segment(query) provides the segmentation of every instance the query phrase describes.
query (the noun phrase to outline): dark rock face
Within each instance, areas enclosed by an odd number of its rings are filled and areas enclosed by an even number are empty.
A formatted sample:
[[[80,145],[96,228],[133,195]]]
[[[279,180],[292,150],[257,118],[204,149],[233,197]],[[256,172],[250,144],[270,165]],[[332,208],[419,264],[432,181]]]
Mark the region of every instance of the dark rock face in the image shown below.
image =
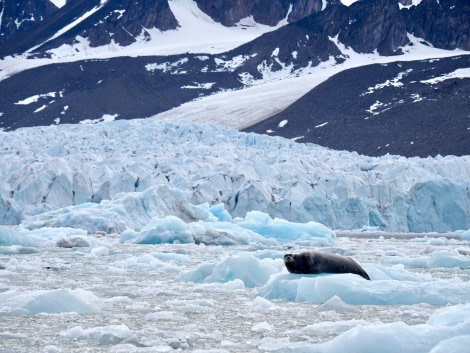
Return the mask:
[[[351,5],[348,15],[349,19],[342,19],[342,27],[339,33],[339,41],[348,46],[361,53],[371,53],[375,51],[382,55],[392,55],[400,53],[399,48],[403,46],[409,42],[406,31],[406,24],[399,8],[398,2],[387,0],[378,0],[374,1],[362,1]]]
[[[470,50],[470,2],[467,0],[424,0],[418,5],[403,11],[406,22],[408,32],[431,43],[436,47],[450,50],[457,49]]]
[[[4,57],[8,55],[20,54],[28,50],[45,42],[60,30],[78,18],[82,16],[87,12],[100,4],[100,0],[83,0],[79,1],[69,1],[60,10],[56,11],[39,23],[37,23],[31,28],[15,35],[13,38],[0,47],[0,58]],[[50,44],[56,43],[58,47],[63,43],[59,41],[60,36],[57,40],[52,40]]]
[[[283,19],[289,14],[288,21],[293,22],[314,13],[322,11],[322,0],[262,0],[258,1],[246,0],[236,1],[238,0],[196,0],[198,7],[216,21],[226,26],[232,26],[237,23],[242,19],[252,15],[255,21],[262,24],[273,26]],[[289,15],[290,4],[292,4],[292,10]]]
[[[91,60],[43,66],[21,72],[10,78],[0,81],[0,106],[3,114],[0,118],[0,128],[7,130],[28,126],[45,126],[58,123],[79,123],[85,121],[100,121],[106,115],[121,119],[145,118],[170,109],[190,100],[222,90],[243,88],[233,72],[216,70],[214,60],[205,59],[198,55],[184,55],[165,57],[121,57],[105,60]],[[212,83],[209,88],[195,83]],[[24,100],[30,97],[37,97],[32,103]]]
[[[145,33],[145,29],[157,28],[163,31],[171,29],[175,29],[178,25],[176,19],[170,9],[167,0],[142,0],[137,2],[133,0],[116,0],[108,2],[98,11],[82,22],[71,30],[65,33],[61,37],[47,43],[38,49],[38,51],[51,49],[59,46],[64,43],[70,44],[75,41],[76,36],[80,36],[88,39],[91,47],[95,47],[111,43],[112,39],[116,43],[124,46],[135,42],[135,37]]]
[[[83,0],[79,1],[70,1],[58,11],[49,16],[42,22],[23,32],[5,45],[0,48],[0,57],[20,53],[44,42],[35,52],[41,53],[64,44],[71,44],[75,42],[77,35],[88,39],[91,47],[99,46],[111,43],[112,39],[117,43],[124,46],[135,42],[135,37],[145,33],[145,29],[157,28],[163,31],[177,28],[178,24],[169,7],[167,0],[141,0],[137,2],[133,0],[110,0],[104,6],[80,23],[53,40],[46,41],[60,30],[89,11],[100,6],[100,0]]]
[[[143,33],[143,28],[148,29],[157,28],[163,31],[174,29],[178,26],[176,19],[170,9],[167,0],[140,0],[138,3],[133,0],[121,0],[108,3],[99,14],[102,19],[93,26],[83,30],[82,35],[90,40],[90,46],[94,47],[110,43],[113,38],[116,43],[125,46],[135,42],[135,37]]]
[[[28,0],[24,1],[4,1],[0,2],[1,23],[0,30],[0,45],[5,43],[16,35],[32,28],[40,22],[42,22],[58,10],[56,6],[47,0]]]

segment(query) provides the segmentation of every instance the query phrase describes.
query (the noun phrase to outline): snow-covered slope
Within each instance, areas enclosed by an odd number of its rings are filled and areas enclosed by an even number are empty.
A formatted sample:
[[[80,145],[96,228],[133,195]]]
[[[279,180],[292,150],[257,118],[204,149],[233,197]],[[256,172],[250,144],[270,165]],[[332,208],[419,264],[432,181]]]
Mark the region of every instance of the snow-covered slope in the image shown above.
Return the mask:
[[[199,9],[193,0],[171,0],[169,5],[178,23],[178,27],[172,30],[162,31],[158,29],[146,29],[149,36],[138,38],[136,42],[130,45],[123,46],[113,43],[95,47],[90,47],[88,39],[77,37],[77,44],[65,45],[49,51],[51,57],[30,59],[30,52],[34,52],[34,48],[30,48],[26,54],[5,57],[0,63],[0,80],[20,71],[44,65],[90,59],[106,59],[121,56],[146,56],[183,54],[188,52],[195,53],[215,54],[231,50],[242,44],[246,43],[267,32],[274,30],[287,23],[282,21],[277,27],[261,25],[248,18],[233,27],[227,27],[217,23]],[[61,29],[60,31],[52,35],[47,41],[58,36],[65,31]],[[81,18],[82,21],[92,14],[88,13]],[[44,44],[44,42],[36,46],[36,48]],[[74,25],[79,23],[78,18]],[[95,13],[99,8],[94,8]]]

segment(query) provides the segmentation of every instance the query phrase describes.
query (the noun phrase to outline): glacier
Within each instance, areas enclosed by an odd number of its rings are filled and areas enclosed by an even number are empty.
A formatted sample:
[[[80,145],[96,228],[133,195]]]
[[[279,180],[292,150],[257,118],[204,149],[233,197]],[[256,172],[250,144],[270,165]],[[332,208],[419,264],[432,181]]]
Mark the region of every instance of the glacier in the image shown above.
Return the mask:
[[[341,352],[346,349],[352,352],[464,352],[470,342],[470,216],[470,157],[407,158],[389,155],[376,158],[296,142],[280,138],[244,133],[214,125],[148,119],[28,128],[0,134],[0,347],[23,352],[175,352]],[[287,272],[282,255],[311,249],[354,257],[370,275],[371,282],[352,274],[297,275]]]
[[[245,218],[250,211],[264,212],[271,217],[299,223],[318,222],[331,229],[346,230],[370,228],[391,232],[450,232],[470,229],[470,158],[450,156],[421,159],[389,155],[373,158],[343,151],[334,151],[314,145],[306,145],[279,138],[243,133],[223,127],[181,122],[138,120],[76,126],[52,126],[35,129],[21,129],[10,133],[0,132],[0,150],[2,161],[0,168],[0,219],[3,224],[16,225],[21,224],[28,229],[50,226],[59,227],[74,227],[78,223],[89,232],[122,232],[128,229],[139,232],[153,217],[175,216],[186,222],[204,220],[207,216],[199,205],[207,203],[211,206],[222,204],[231,218]]]

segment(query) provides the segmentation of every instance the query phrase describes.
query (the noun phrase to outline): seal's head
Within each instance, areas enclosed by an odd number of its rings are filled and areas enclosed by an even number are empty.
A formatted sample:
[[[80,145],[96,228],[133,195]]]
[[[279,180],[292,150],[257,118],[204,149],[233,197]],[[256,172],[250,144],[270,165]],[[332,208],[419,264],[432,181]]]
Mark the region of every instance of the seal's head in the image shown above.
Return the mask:
[[[284,257],[284,261],[285,265],[289,272],[294,273],[295,273],[295,267],[296,255],[292,254],[285,254]]]

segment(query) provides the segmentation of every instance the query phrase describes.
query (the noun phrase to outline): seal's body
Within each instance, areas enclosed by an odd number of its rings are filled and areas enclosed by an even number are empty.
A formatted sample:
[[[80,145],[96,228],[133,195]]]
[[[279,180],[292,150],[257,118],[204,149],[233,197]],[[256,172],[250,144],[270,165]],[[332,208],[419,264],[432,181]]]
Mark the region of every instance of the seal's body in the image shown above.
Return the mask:
[[[370,280],[369,276],[361,266],[354,260],[352,258],[333,254],[315,251],[311,251],[307,252],[303,252],[299,254],[286,254],[284,257],[284,262],[288,271],[292,273],[305,274],[334,273],[351,273],[359,275],[368,280]]]

